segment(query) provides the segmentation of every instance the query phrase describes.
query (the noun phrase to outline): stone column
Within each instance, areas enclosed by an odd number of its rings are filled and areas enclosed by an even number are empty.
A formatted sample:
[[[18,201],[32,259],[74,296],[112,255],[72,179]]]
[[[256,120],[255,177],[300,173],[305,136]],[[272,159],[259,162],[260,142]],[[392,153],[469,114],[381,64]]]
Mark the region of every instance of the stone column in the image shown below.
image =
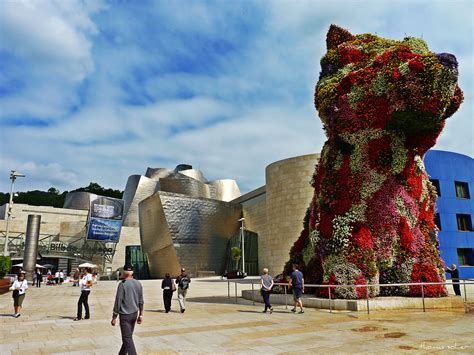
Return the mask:
[[[36,263],[38,251],[38,246],[40,230],[41,220],[41,215],[28,215],[27,227],[25,239],[25,247],[23,261],[23,268],[26,272],[26,277],[29,282],[33,282],[33,273],[36,268]]]

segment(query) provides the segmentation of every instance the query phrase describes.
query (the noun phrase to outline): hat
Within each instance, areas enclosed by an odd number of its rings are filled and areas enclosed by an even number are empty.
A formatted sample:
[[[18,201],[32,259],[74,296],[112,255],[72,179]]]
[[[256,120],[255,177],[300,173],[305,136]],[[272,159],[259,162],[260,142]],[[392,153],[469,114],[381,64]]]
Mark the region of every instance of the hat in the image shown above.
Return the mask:
[[[21,269],[20,274],[26,274],[26,271],[22,270]]]
[[[125,266],[124,264],[123,270],[126,271],[133,271],[133,269],[132,265],[128,264],[126,264]]]

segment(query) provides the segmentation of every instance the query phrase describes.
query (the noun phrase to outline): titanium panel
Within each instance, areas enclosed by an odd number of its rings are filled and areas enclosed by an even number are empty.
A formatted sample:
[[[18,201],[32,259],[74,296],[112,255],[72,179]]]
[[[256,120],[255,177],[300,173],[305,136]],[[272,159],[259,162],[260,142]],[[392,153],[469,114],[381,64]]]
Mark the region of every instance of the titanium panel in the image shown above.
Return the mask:
[[[162,277],[167,272],[177,275],[180,267],[185,267],[192,273],[200,270],[213,271],[219,274],[223,272],[227,242],[239,229],[239,220],[242,212],[240,205],[211,199],[197,198],[166,192],[158,192],[139,204],[140,214],[140,229],[143,251],[148,254],[151,277]]]
[[[25,238],[25,248],[23,260],[23,267],[27,274],[26,275],[28,281],[33,281],[33,271],[35,270],[38,251],[39,236],[40,232],[41,220],[41,215],[28,215],[27,226]]]
[[[214,186],[215,195],[210,197],[220,200],[228,202],[233,200],[241,196],[240,190],[235,180],[229,179],[223,179],[219,180],[216,180],[209,183],[213,188]]]
[[[139,222],[138,215],[138,205],[141,201],[150,196],[155,192],[157,181],[144,176],[138,175],[133,175],[128,178],[126,186],[124,192],[123,196],[124,204],[124,215],[123,226],[138,226]]]
[[[67,193],[63,207],[68,209],[89,210],[90,202],[90,196],[92,195],[96,196],[95,195],[88,192],[69,192],[71,193]]]
[[[175,193],[186,195],[191,197],[200,198],[210,198],[211,196],[210,190],[208,185],[200,181],[190,177],[183,175],[179,173],[174,173],[168,177],[160,179],[160,191]]]

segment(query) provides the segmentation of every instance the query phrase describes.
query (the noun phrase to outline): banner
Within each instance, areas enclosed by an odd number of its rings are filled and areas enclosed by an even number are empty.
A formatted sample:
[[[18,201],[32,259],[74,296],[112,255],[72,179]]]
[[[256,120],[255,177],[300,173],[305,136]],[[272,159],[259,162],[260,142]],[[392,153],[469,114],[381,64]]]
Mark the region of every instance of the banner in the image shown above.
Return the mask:
[[[90,207],[89,222],[87,237],[88,240],[92,240],[108,242],[118,242],[119,240],[122,223],[124,204],[123,200],[114,198],[94,195],[91,195]]]

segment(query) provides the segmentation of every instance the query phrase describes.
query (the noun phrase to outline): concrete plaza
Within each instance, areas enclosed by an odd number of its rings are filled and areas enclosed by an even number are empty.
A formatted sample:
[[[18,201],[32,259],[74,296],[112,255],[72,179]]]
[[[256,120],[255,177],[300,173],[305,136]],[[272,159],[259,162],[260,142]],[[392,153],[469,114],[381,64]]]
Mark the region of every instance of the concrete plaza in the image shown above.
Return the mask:
[[[216,278],[194,279],[189,290],[187,308],[184,314],[179,313],[177,300],[173,299],[173,313],[164,313],[159,279],[143,281],[145,297],[144,324],[137,325],[134,338],[139,354],[214,353],[356,353],[474,353],[474,313],[466,313],[462,310],[429,310],[425,313],[419,310],[389,311],[375,311],[369,315],[365,313],[345,312],[330,313],[322,310],[306,309],[305,314],[293,314],[283,306],[276,306],[273,314],[263,314],[261,304],[241,299],[227,298],[227,283]],[[10,317],[13,312],[11,293],[0,296],[0,354],[72,353],[77,354],[117,354],[121,344],[120,329],[110,325],[113,302],[117,283],[113,281],[102,281],[93,288],[89,301],[91,308],[91,320],[74,321],[79,290],[69,284],[29,289],[24,302],[24,309],[20,318]]]

